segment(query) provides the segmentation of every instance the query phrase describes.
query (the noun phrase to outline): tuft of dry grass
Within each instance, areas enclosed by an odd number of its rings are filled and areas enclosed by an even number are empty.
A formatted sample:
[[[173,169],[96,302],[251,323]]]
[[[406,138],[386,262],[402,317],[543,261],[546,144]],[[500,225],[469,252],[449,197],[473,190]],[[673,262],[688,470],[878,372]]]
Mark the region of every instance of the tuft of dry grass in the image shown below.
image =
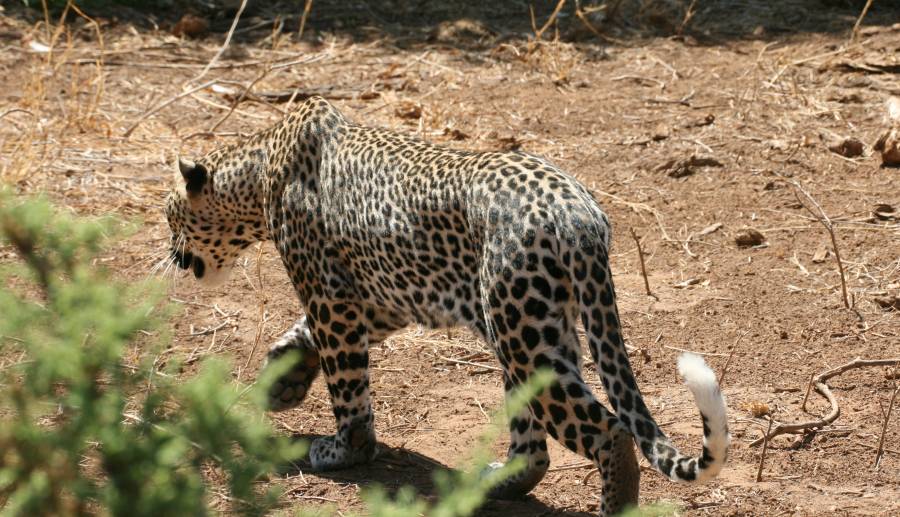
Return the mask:
[[[100,109],[106,86],[103,58],[105,49],[102,31],[98,23],[70,2],[65,7],[56,22],[52,21],[45,5],[45,20],[37,24],[26,33],[25,39],[29,42],[26,60],[28,70],[18,105],[0,115],[16,127],[16,134],[3,133],[0,147],[0,180],[17,185],[30,180],[53,158],[51,141],[68,142],[73,131],[78,135],[91,133],[109,135],[110,129],[106,116]],[[82,50],[70,24],[66,21],[71,12],[86,21],[91,28],[96,44],[89,46],[95,57],[86,61],[75,58]]]

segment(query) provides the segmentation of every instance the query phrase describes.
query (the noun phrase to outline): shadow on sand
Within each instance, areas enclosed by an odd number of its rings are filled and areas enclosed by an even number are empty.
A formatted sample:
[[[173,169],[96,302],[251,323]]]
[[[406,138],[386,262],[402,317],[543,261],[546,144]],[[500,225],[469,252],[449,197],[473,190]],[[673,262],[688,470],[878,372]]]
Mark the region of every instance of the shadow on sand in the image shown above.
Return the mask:
[[[349,469],[325,472],[317,472],[316,476],[338,482],[355,484],[361,487],[380,485],[392,496],[403,486],[413,487],[420,496],[431,499],[437,496],[433,480],[435,472],[451,468],[424,455],[401,448],[392,448],[379,443],[377,456],[372,462]],[[505,517],[509,516],[524,517],[554,516],[569,517],[596,517],[594,514],[551,507],[529,495],[520,500],[490,500],[475,513],[475,517]],[[294,475],[309,468],[308,462],[298,461],[297,463],[284,467],[280,473],[285,476]],[[294,439],[310,442],[321,435],[294,435]],[[599,486],[597,497],[599,501]]]

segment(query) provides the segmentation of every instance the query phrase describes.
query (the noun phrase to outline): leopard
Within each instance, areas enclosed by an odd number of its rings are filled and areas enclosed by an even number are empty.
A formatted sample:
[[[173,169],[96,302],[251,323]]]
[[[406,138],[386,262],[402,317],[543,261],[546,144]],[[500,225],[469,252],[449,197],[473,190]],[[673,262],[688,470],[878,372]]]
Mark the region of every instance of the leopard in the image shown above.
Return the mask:
[[[171,238],[171,260],[192,273],[200,285],[215,286],[225,281],[241,254],[255,242],[272,241],[303,309],[293,326],[268,350],[266,368],[290,351],[292,363],[268,391],[269,410],[282,411],[300,406],[317,377],[324,376],[335,420],[336,434],[317,438],[310,443],[308,463],[314,471],[344,469],[373,460],[377,451],[370,383],[370,349],[412,323],[428,328],[466,327],[483,340],[500,364],[506,397],[544,370],[553,371],[555,379],[509,420],[510,442],[506,457],[525,466],[491,490],[490,498],[523,498],[542,480],[550,467],[547,436],[594,463],[601,477],[600,515],[610,516],[638,502],[640,475],[635,446],[653,469],[674,482],[698,483],[713,479],[724,466],[730,439],[725,400],[715,375],[699,355],[683,354],[676,365],[700,412],[704,434],[700,456],[682,454],[654,420],[637,384],[625,345],[610,266],[611,223],[593,194],[580,182],[543,157],[517,150],[473,151],[442,146],[392,130],[356,124],[325,98],[311,97],[267,129],[194,159],[179,157],[165,207]],[[587,347],[612,409],[598,399],[584,379],[582,345]],[[487,474],[505,465],[498,460],[487,467]]]

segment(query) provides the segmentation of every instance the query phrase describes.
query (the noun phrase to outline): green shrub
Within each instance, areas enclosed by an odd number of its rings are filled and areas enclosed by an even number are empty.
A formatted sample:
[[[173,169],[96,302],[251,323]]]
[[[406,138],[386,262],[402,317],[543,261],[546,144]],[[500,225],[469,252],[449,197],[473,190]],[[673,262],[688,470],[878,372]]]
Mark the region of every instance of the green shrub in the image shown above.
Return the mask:
[[[230,368],[221,360],[205,362],[196,376],[183,383],[165,372],[155,372],[150,359],[162,344],[149,342],[146,334],[159,335],[160,321],[172,311],[161,307],[161,291],[151,286],[117,282],[93,261],[116,226],[109,220],[81,221],[55,210],[45,201],[16,199],[9,193],[0,193],[0,244],[11,244],[26,266],[5,266],[0,275],[0,358],[15,363],[0,374],[0,503],[3,515],[202,515],[208,513],[203,468],[212,468],[226,476],[234,513],[258,516],[274,506],[278,494],[256,490],[254,482],[278,465],[303,453],[285,437],[275,437],[261,411],[262,381],[252,391],[231,382]],[[125,357],[149,358],[131,365]]]

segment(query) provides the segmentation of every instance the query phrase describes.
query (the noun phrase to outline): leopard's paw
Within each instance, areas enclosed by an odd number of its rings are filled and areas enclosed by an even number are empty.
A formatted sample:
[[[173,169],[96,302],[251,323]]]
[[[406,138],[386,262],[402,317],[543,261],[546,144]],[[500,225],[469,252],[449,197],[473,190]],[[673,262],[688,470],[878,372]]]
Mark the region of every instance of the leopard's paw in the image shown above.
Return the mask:
[[[311,443],[309,454],[309,458],[313,471],[323,471],[344,469],[355,465],[369,462],[374,458],[376,451],[376,443],[374,432],[364,426],[352,427],[346,431],[337,435],[318,438]]]

